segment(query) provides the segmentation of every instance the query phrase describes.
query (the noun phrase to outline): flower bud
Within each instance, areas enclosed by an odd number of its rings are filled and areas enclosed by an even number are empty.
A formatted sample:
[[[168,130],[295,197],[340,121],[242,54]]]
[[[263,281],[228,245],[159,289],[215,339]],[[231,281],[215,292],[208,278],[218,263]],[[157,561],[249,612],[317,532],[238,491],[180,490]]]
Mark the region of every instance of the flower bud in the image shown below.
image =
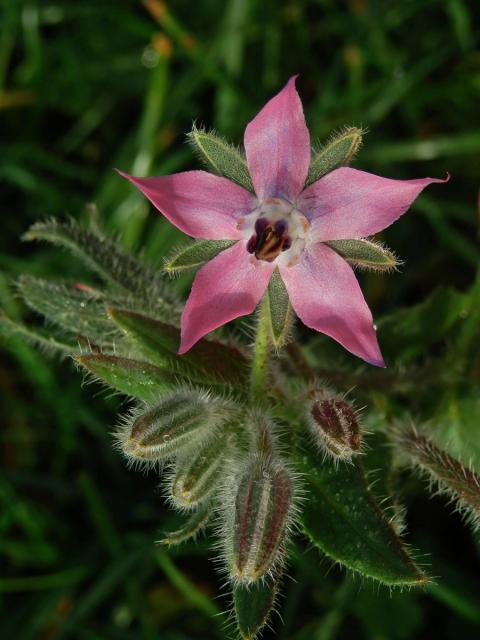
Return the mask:
[[[176,460],[173,474],[169,483],[169,497],[177,508],[188,509],[195,507],[210,495],[217,487],[222,477],[225,465],[227,453],[231,444],[231,439],[225,434],[214,438],[196,451],[182,455]]]
[[[125,456],[133,461],[154,462],[166,459],[187,449],[194,449],[215,435],[217,428],[229,416],[229,410],[223,401],[212,398],[208,394],[194,390],[181,390],[164,397],[154,406],[146,404],[132,411],[116,434],[118,443]]]
[[[225,534],[224,544],[227,568],[232,580],[237,583],[252,583],[273,570],[283,558],[286,541],[295,510],[295,489],[293,476],[282,460],[255,454],[249,456],[232,477],[227,490],[230,494],[224,502]]]
[[[361,444],[360,429],[355,409],[342,398],[327,391],[313,391],[308,407],[307,418],[309,426],[315,442],[319,449],[326,454],[332,456],[336,459],[350,460],[352,456],[360,452]]]

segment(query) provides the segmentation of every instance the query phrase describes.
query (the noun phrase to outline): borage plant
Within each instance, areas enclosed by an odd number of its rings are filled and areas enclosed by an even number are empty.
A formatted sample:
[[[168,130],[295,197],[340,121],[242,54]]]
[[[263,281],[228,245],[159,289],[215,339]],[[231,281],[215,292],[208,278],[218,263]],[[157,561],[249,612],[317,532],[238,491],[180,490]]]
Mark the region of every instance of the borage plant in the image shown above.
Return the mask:
[[[231,587],[234,617],[242,638],[254,638],[267,622],[285,572],[293,533],[298,531],[327,556],[354,572],[393,587],[425,585],[429,579],[399,537],[404,513],[391,489],[391,470],[403,462],[427,472],[440,489],[459,497],[458,506],[476,526],[479,515],[478,477],[407,422],[405,410],[390,427],[378,407],[361,418],[346,390],[354,384],[360,395],[384,380],[393,395],[413,381],[407,367],[374,372],[349,360],[338,365],[338,350],[333,360],[327,339],[319,350],[316,334],[305,334],[299,343],[293,326],[296,315],[306,326],[329,336],[369,364],[384,367],[372,319],[353,269],[393,270],[397,265],[395,254],[371,237],[393,223],[434,179],[392,180],[346,167],[361,144],[361,130],[349,127],[318,148],[313,149],[293,78],[246,127],[245,154],[213,133],[194,128],[188,139],[213,173],[194,171],[153,178],[126,177],[179,229],[196,239],[167,258],[161,274],[129,255],[98,231],[52,220],[35,224],[25,236],[67,248],[98,276],[93,284],[54,283],[23,275],[17,286],[27,305],[51,321],[47,331],[21,325],[2,315],[3,332],[19,334],[46,348],[68,354],[91,376],[133,401],[116,430],[116,444],[131,465],[159,469],[169,503],[185,516],[182,528],[166,533],[161,543],[174,546],[207,529],[215,538],[214,554]],[[252,346],[240,331],[204,337],[234,319],[251,313],[258,307]],[[183,310],[172,284],[163,276],[200,267]],[[372,462],[381,469],[372,488],[366,471]],[[365,439],[362,421],[376,432]]]

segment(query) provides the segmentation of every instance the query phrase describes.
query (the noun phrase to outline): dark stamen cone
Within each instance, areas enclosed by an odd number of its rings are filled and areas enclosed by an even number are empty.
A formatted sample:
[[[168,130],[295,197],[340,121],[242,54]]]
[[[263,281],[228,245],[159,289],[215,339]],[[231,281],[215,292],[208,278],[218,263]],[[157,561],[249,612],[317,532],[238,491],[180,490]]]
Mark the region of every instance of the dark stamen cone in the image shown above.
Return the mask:
[[[273,570],[282,561],[287,537],[294,512],[294,482],[291,473],[281,460],[255,454],[250,456],[233,477],[231,483],[232,499],[224,506],[225,526],[225,552],[228,571],[232,580],[238,583],[251,583],[261,578]]]
[[[354,455],[360,453],[361,443],[360,429],[356,412],[353,407],[342,398],[324,390],[313,391],[307,410],[307,418],[310,430],[318,447],[325,453],[337,459],[349,460]]]

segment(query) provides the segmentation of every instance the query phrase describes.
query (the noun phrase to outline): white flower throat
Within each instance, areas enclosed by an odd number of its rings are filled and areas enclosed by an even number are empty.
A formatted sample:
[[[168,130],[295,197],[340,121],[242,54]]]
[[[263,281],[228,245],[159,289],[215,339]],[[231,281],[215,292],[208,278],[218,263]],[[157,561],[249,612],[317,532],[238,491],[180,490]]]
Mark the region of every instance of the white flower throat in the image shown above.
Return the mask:
[[[288,201],[280,198],[269,198],[260,203],[258,207],[251,213],[238,219],[237,228],[243,232],[246,242],[247,251],[252,254],[252,260],[259,260],[269,262],[275,262],[288,266],[294,266],[298,261],[305,246],[309,227],[309,223],[305,216]]]

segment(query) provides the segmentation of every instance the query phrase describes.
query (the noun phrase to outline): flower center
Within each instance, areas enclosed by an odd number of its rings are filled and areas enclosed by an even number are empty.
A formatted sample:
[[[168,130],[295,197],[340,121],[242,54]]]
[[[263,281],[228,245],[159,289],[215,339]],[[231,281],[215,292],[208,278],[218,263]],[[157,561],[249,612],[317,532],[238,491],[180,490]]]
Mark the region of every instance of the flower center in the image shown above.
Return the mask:
[[[304,247],[309,226],[308,219],[289,202],[280,198],[269,198],[264,201],[250,214],[239,219],[237,227],[242,230],[247,241],[246,246],[248,252],[255,256],[257,260],[272,262],[278,259],[290,266],[296,264]]]

